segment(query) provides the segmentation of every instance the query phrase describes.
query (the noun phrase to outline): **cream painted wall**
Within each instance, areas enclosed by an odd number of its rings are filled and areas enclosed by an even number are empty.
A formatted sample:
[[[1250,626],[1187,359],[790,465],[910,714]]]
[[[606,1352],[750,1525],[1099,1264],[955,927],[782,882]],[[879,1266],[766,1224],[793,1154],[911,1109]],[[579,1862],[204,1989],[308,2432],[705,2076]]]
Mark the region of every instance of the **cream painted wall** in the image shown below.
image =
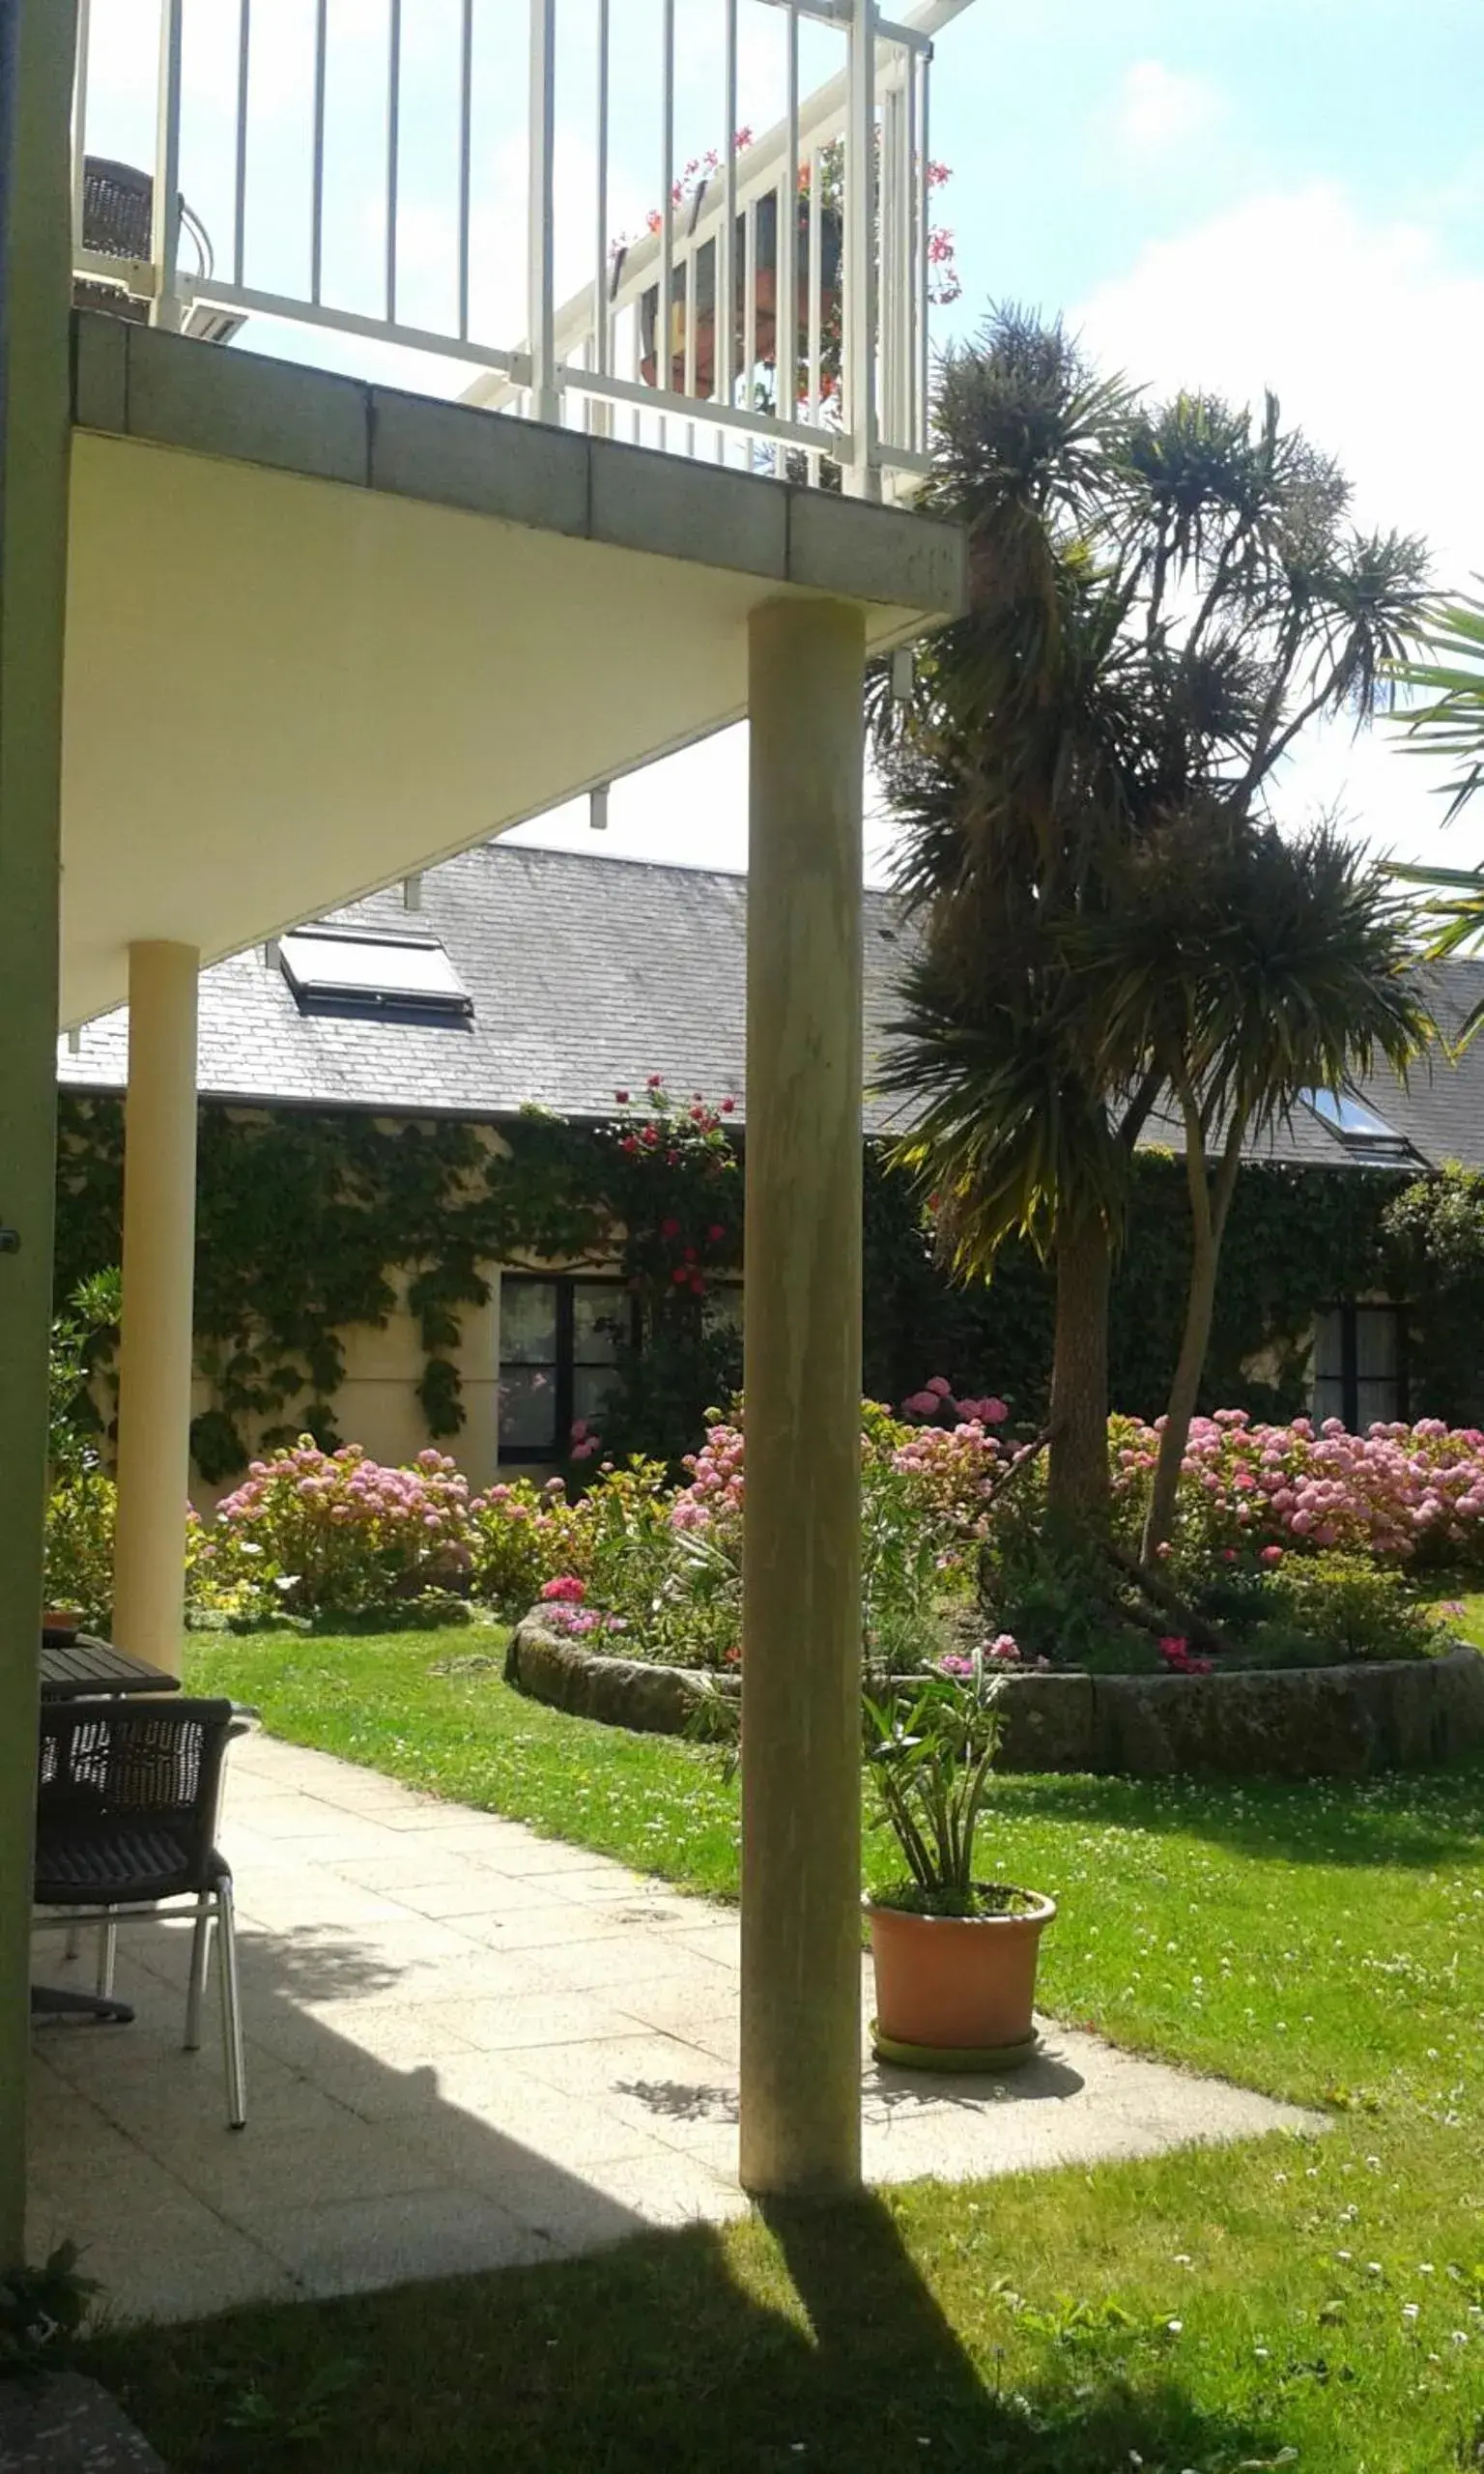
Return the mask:
[[[486,1266],[491,1294],[487,1304],[463,1309],[461,1345],[452,1353],[460,1373],[466,1423],[456,1437],[430,1438],[415,1391],[426,1361],[416,1321],[406,1306],[407,1275],[392,1276],[399,1301],[385,1327],[361,1324],[341,1329],[346,1377],[331,1398],[337,1424],[346,1441],[360,1444],[372,1458],[390,1464],[406,1463],[432,1444],[454,1458],[472,1487],[483,1488],[495,1481],[499,1467],[499,1270]],[[192,1472],[190,1493],[197,1510],[207,1517],[240,1481],[233,1479],[211,1486]],[[198,1377],[193,1386],[191,1415],[198,1415],[213,1405],[209,1387]]]

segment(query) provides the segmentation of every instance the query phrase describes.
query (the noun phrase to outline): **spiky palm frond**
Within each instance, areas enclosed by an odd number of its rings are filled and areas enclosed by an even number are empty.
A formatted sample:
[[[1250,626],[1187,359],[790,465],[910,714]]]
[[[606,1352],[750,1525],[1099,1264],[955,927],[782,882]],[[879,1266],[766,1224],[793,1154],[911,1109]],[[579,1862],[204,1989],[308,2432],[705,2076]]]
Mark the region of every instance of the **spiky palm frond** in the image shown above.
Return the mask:
[[[1450,802],[1443,821],[1450,823],[1484,783],[1484,601],[1467,596],[1445,610],[1439,624],[1428,634],[1422,657],[1398,660],[1394,673],[1397,685],[1421,690],[1433,701],[1404,715],[1409,744],[1418,753],[1461,761],[1461,770],[1444,789]],[[1448,872],[1440,872],[1436,881],[1445,883]],[[1431,881],[1425,875],[1415,881]]]
[[[1397,686],[1421,691],[1433,700],[1403,716],[1409,752],[1457,761],[1460,768],[1442,790],[1448,803],[1443,822],[1451,823],[1484,785],[1484,601],[1467,596],[1448,607],[1426,640],[1423,656],[1397,662],[1394,675]],[[1429,961],[1441,961],[1478,951],[1484,943],[1484,870],[1460,870],[1438,867],[1396,866],[1392,873],[1402,881],[1434,897],[1418,906]],[[1483,998],[1466,1018],[1454,1045],[1462,1050],[1484,1023]]]
[[[891,1043],[880,1078],[883,1089],[904,1095],[913,1104],[913,1123],[899,1154],[935,1191],[938,1234],[958,1272],[985,1277],[1002,1242],[1017,1233],[1048,1252],[1061,1216],[1096,1214],[1116,1229],[1127,1200],[1128,1163],[1100,1094],[1089,1087],[1082,1064],[1076,1008],[1056,995],[1056,982],[1065,978],[1055,956],[1006,952],[987,988],[982,981],[966,1003],[963,970],[929,954],[910,968],[901,986],[902,1013],[889,1027]]]
[[[1124,898],[1105,923],[1092,923],[1076,939],[1099,1021],[1104,1073],[1123,1078],[1152,1070],[1197,1095],[1208,1124],[1239,1122],[1255,1135],[1287,1116],[1301,1091],[1345,1088],[1384,1061],[1402,1076],[1432,1028],[1429,1009],[1415,974],[1411,907],[1391,893],[1384,873],[1327,824],[1295,839],[1240,818],[1184,817],[1126,861]]]

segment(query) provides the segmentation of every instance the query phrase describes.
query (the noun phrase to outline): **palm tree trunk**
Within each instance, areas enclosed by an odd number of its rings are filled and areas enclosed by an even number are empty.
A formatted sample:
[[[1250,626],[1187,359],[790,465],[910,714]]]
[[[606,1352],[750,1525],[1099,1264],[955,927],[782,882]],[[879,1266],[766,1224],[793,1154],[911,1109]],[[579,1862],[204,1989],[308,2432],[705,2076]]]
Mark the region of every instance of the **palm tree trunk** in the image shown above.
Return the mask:
[[[1210,1342],[1222,1236],[1241,1160],[1244,1120],[1233,1120],[1213,1193],[1208,1174],[1204,1131],[1193,1103],[1185,1106],[1185,1158],[1192,1215],[1192,1258],[1183,1337],[1171,1388],[1140,1551],[1147,1565],[1173,1535],[1179,1483]]]
[[[1108,1501],[1108,1331],[1112,1249],[1109,1233],[1101,1220],[1093,1215],[1059,1231],[1055,1251],[1056,1302],[1048,1464],[1048,1505],[1052,1510],[1083,1518],[1100,1516]]]

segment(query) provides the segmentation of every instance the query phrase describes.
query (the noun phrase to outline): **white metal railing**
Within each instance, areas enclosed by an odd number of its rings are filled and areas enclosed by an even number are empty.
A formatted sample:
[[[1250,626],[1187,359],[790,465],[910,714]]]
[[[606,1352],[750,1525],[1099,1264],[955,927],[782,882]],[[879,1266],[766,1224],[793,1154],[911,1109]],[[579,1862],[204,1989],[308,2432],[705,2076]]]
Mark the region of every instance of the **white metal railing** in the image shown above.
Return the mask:
[[[245,320],[281,322],[441,359],[469,402],[749,468],[818,479],[828,464],[858,496],[906,485],[927,466],[929,273],[928,85],[933,38],[970,0],[915,0],[894,18],[874,0],[128,0],[159,14],[153,129],[113,110],[99,31],[122,0],[82,1],[75,113],[74,269],[84,282],[116,284],[151,322],[223,340]],[[125,128],[147,170],[102,152]],[[738,126],[750,106],[762,133]]]

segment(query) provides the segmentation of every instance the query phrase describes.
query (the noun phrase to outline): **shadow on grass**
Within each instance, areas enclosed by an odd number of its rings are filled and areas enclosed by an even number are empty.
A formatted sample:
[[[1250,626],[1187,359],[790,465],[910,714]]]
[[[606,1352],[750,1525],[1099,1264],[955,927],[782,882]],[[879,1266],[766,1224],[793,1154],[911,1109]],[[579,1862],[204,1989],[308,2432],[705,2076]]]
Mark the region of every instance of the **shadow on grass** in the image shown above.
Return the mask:
[[[1016,1778],[1001,1781],[997,1806],[1007,1820],[1117,1828],[1208,1841],[1242,1856],[1304,1864],[1427,1869],[1450,1860],[1476,1860],[1484,1819],[1484,1757],[1474,1756],[1466,1762],[1434,1771],[1380,1774],[1366,1779],[1223,1779],[1178,1776],[1156,1780],[1084,1774]]]
[[[115,2386],[179,2474],[273,2474],[288,2464],[311,2474],[474,2474],[496,2464],[513,2474],[758,2474],[801,2465],[839,2474],[886,2474],[924,2464],[992,2474],[1099,2474],[1134,2462],[1156,2474],[1217,2474],[1278,2456],[1273,2432],[1201,2405],[1150,2337],[1117,2333],[1103,2350],[1061,2349],[1053,2338],[1010,2374],[994,2341],[1013,2324],[987,2300],[966,2344],[928,2286],[886,2203],[872,2197],[836,2207],[767,2206],[759,2222],[723,2233],[704,2226],[639,2239],[601,2256],[318,2305],[275,2306],[95,2347],[87,2367]]]

